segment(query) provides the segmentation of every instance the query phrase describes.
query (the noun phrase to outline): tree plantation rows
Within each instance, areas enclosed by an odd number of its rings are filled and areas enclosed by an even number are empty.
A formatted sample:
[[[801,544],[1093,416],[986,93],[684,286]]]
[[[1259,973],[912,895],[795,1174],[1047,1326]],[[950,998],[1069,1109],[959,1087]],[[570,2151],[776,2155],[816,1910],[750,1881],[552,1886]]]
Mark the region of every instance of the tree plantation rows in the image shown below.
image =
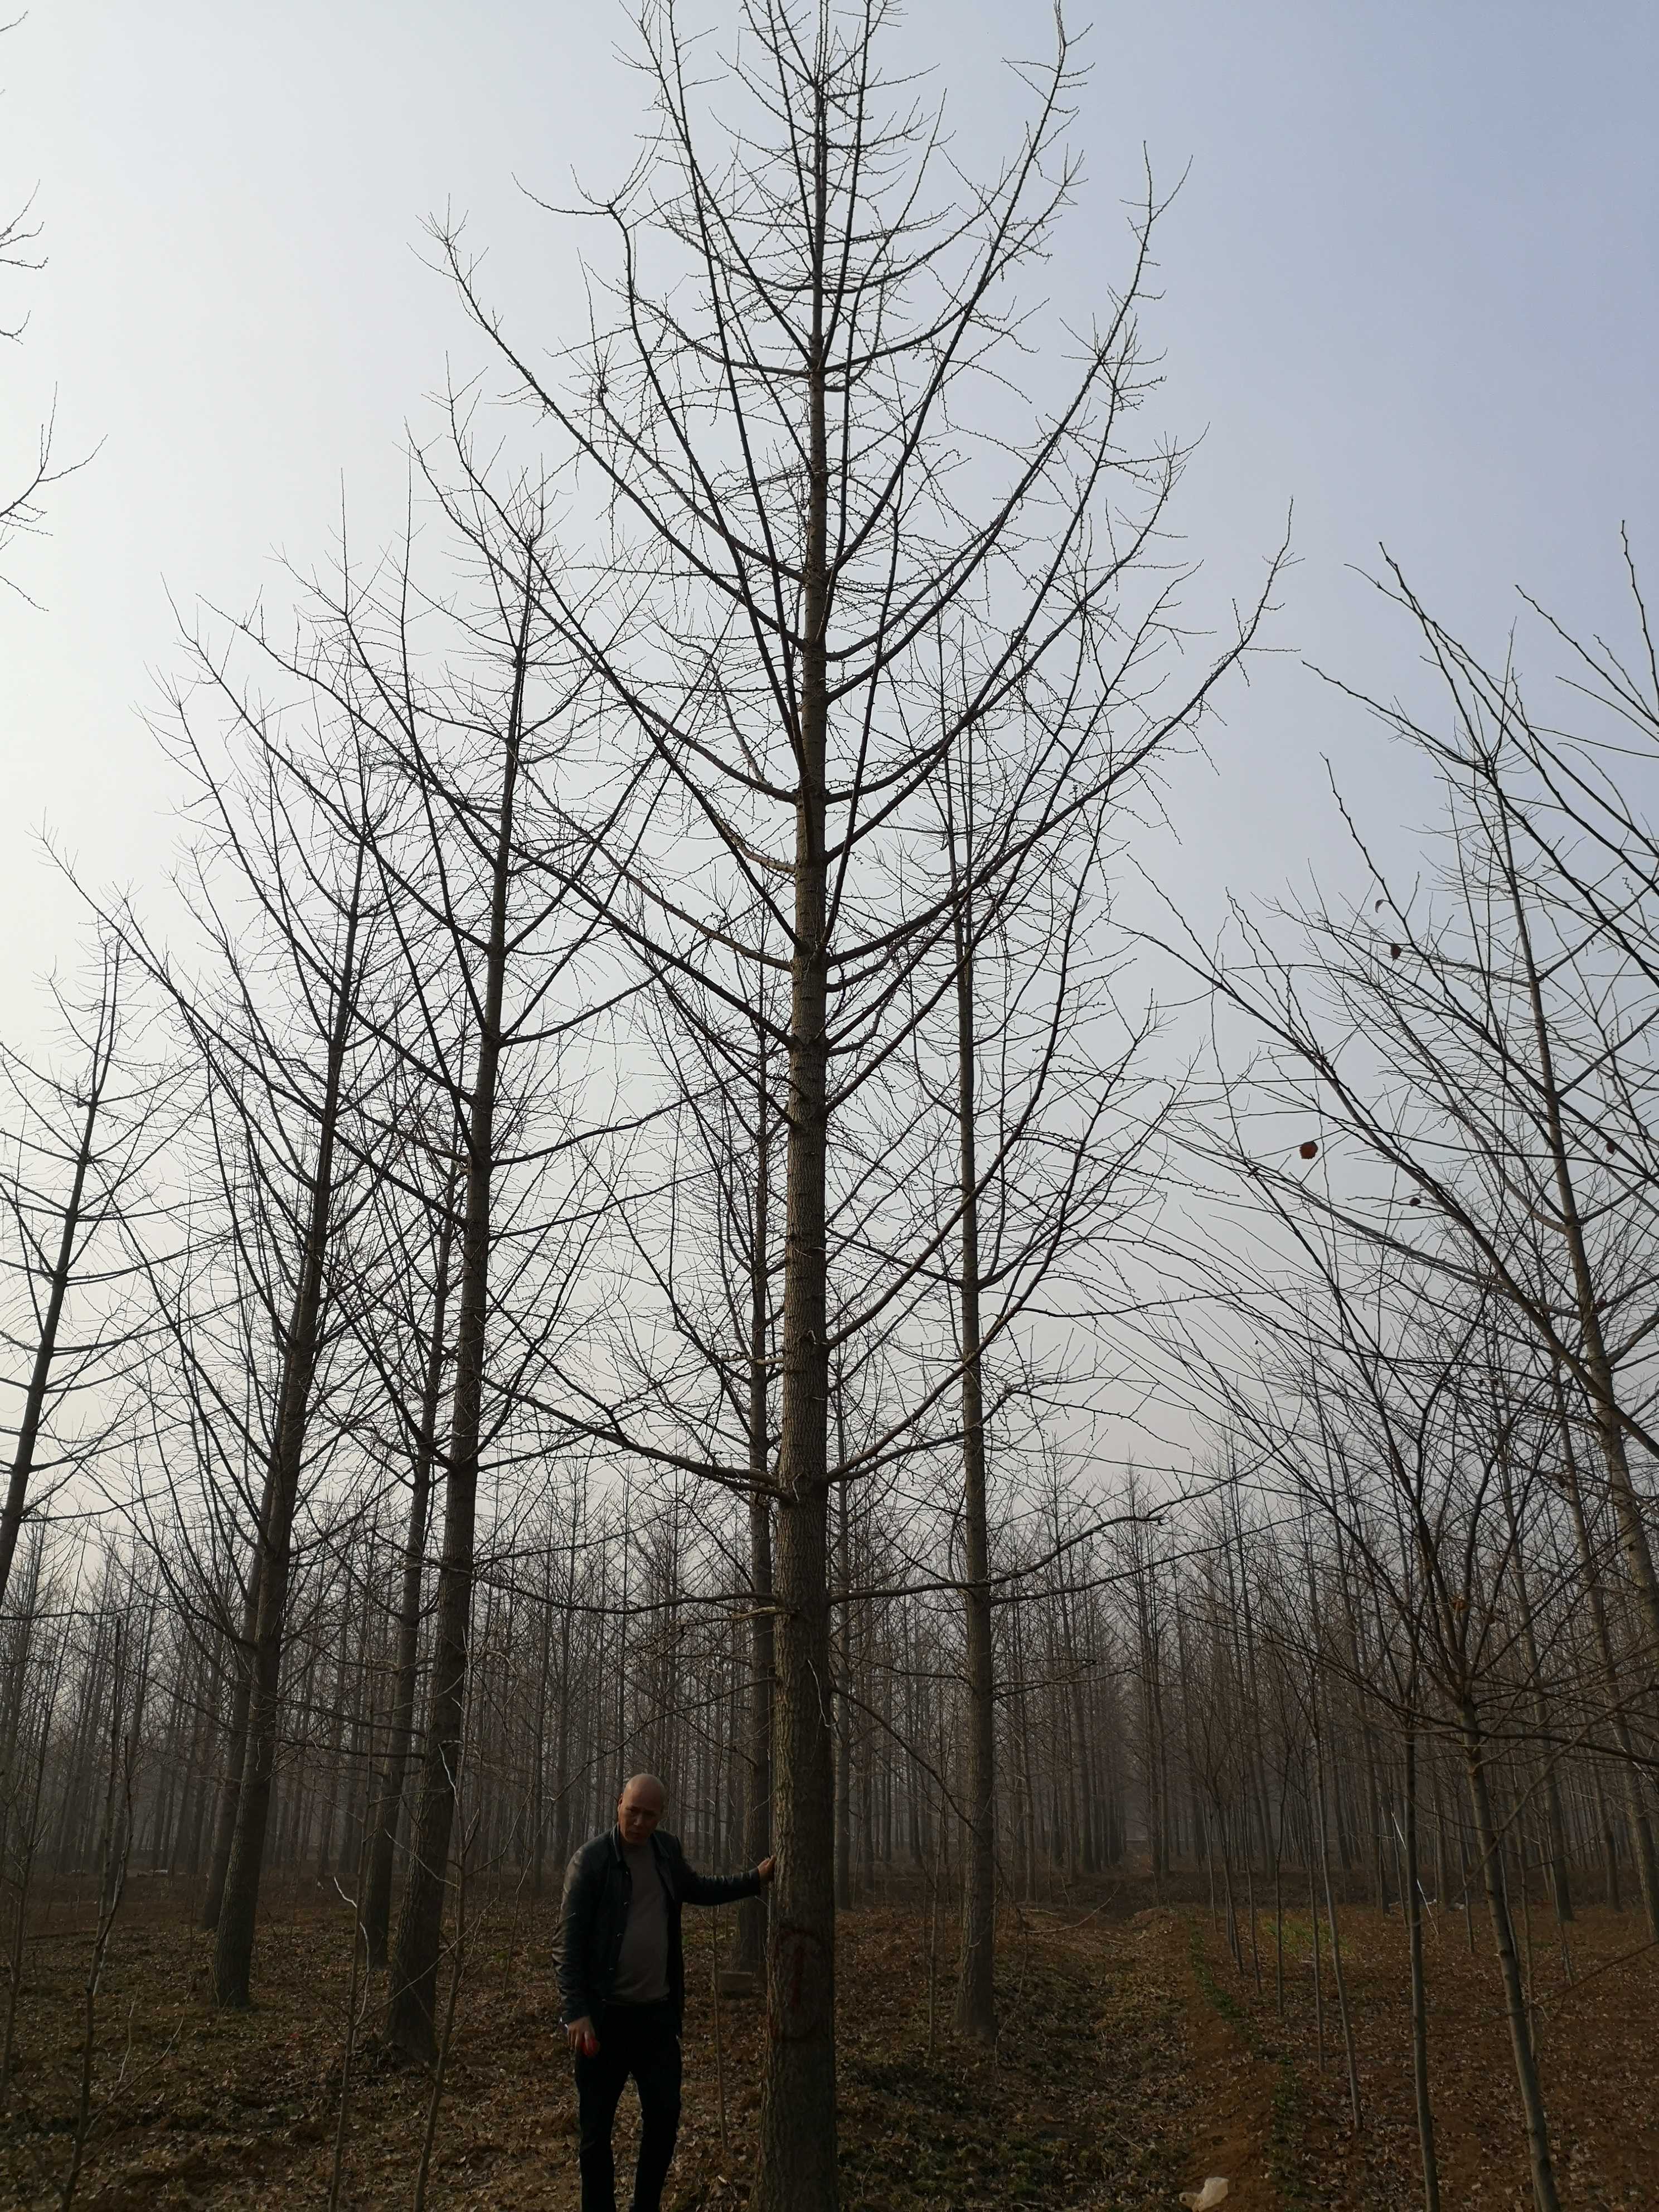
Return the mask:
[[[49,1939],[85,1954],[77,2093],[53,2186],[68,2206],[95,2160],[110,2091],[102,1979],[142,1892],[201,1928],[211,2006],[258,2006],[273,1914],[303,1891],[343,1901],[356,1931],[330,2203],[349,2166],[352,2038],[430,2073],[425,2191],[478,1913],[527,1930],[632,1771],[659,1772],[694,1861],[778,1870],[732,1917],[731,1961],[763,1984],[756,2212],[830,2212],[838,2196],[836,1917],[879,1902],[925,1917],[929,2030],[989,2045],[1005,2025],[1011,1927],[1128,1893],[1210,1909],[1239,1982],[1284,2018],[1308,1925],[1319,2036],[1366,2126],[1344,1917],[1370,1911],[1404,1926],[1421,2200],[1438,2207],[1432,1926],[1486,1957],[1513,2065],[1515,2142],[1540,2212],[1564,2202],[1538,2009],[1541,1954],[1574,1981],[1576,1914],[1623,1911],[1644,1976],[1659,1938],[1659,1616],[1656,1518],[1659,674],[1639,586],[1585,639],[1531,606],[1506,658],[1471,652],[1385,567],[1401,659],[1386,696],[1341,696],[1353,726],[1380,721],[1432,809],[1410,832],[1343,815],[1338,895],[1203,921],[1145,877],[1148,817],[1179,815],[1183,751],[1254,740],[1243,678],[1272,634],[1280,554],[1215,628],[1176,535],[1183,455],[1158,428],[1147,313],[1159,203],[1149,184],[1091,327],[1061,327],[1036,298],[1076,185],[1072,47],[1018,72],[1023,109],[1002,166],[966,177],[887,53],[885,15],[750,2],[718,50],[657,5],[636,26],[647,125],[634,173],[577,213],[586,298],[498,301],[460,225],[429,238],[475,356],[410,447],[407,514],[368,547],[349,516],[283,613],[203,614],[181,637],[153,724],[182,793],[171,884],[128,896],[76,876],[91,951],[58,980],[47,1047],[4,1052],[5,1491],[0,1517],[0,1910],[6,2094],[28,2058],[30,1978]]]
[[[1115,1564],[1108,1593],[1047,1576],[1023,1595],[999,1642],[1000,1796],[997,1855],[1007,1893],[1025,1900],[1067,1897],[1143,1850],[1153,1879],[1186,1869],[1213,1879],[1235,1941],[1287,1884],[1334,1871],[1340,1893],[1397,1905],[1409,1811],[1429,1895],[1460,1899],[1478,1872],[1458,1768],[1417,1744],[1415,1779],[1354,1672],[1382,1661],[1361,1626],[1352,1586],[1313,1591],[1336,1615],[1328,1649],[1306,1648],[1306,1588],[1272,1589],[1276,1535],[1220,1530],[1177,1565]],[[617,1766],[641,1759],[682,1778],[684,1827],[696,1856],[741,1861],[750,1788],[746,1643],[712,1559],[674,1561],[671,1580],[648,1540],[630,1535],[632,1601],[622,1576],[623,1533],[589,1534],[587,1568],[573,1587],[544,1549],[527,1584],[481,1566],[467,1774],[480,1871],[539,1898],[576,1840],[605,1826]],[[34,1875],[92,1875],[102,1867],[110,1734],[140,1747],[122,1817],[131,1869],[222,1886],[225,1853],[214,1854],[223,1690],[197,1638],[167,1640],[167,1601],[117,1567],[93,1593],[40,1589],[32,1553],[27,1600],[9,1659],[9,1771],[25,1779],[14,1845]],[[842,1600],[836,1714],[837,1890],[843,1905],[878,1894],[953,1893],[960,1866],[961,1607],[901,1596],[876,1607]],[[371,1863],[395,1717],[395,1585],[386,1573],[295,1608],[270,1863],[324,1882]],[[1652,1865],[1645,1813],[1616,1762],[1505,1754],[1509,1850],[1549,1901],[1647,1899]],[[1593,1721],[1603,1698],[1599,1650],[1589,1642],[1556,1690]],[[1522,1667],[1497,1677],[1510,1698],[1536,1699],[1538,1685]],[[370,1887],[367,1940],[383,1959],[388,1928]]]

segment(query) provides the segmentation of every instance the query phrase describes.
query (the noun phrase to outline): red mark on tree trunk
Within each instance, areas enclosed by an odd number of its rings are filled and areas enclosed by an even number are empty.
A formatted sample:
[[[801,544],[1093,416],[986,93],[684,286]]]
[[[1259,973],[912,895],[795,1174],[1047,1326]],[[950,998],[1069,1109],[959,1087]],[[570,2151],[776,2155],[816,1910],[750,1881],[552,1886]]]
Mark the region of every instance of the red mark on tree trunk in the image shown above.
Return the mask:
[[[770,2024],[773,2035],[780,2040],[802,2040],[813,2033],[827,2017],[830,1982],[826,1948],[816,1935],[800,1927],[785,1926],[777,1934],[771,1987],[772,2004]]]

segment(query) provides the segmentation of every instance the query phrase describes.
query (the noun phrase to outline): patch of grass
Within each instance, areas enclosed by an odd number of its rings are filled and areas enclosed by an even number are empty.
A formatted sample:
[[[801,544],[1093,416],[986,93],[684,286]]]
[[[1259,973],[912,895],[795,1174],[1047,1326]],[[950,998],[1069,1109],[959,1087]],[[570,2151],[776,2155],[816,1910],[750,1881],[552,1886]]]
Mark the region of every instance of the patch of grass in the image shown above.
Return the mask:
[[[994,2053],[940,2037],[932,2062],[908,2039],[894,2050],[891,2029],[905,2018],[902,1990],[894,1985],[870,2017],[873,2035],[849,2019],[841,2065],[842,2203],[852,2212],[985,2212],[1001,2205],[1041,2207],[1048,2212],[1085,2203],[1102,2212],[1146,2212],[1170,2201],[1176,2184],[1174,2154],[1184,2088],[1170,2061],[1176,2046],[1173,2005],[1140,1977],[1130,1946],[1099,1929],[1082,1937],[1050,1930],[1023,1945],[1018,1971],[1000,1990],[1002,2032]],[[872,1915],[860,1946],[865,1986],[882,1971]]]
[[[1276,2075],[1272,2100],[1272,2118],[1267,2154],[1267,2171],[1285,2212],[1301,2212],[1311,2204],[1304,2176],[1308,2112],[1297,2070],[1288,2053],[1275,2049],[1267,2042],[1252,2016],[1214,1978],[1207,1957],[1201,1923],[1194,1917],[1189,1923],[1189,1948],[1195,1979],[1211,2007],[1236,2030],[1252,2055],[1274,2064]]]
[[[1287,1909],[1283,1916],[1283,1952],[1286,1966],[1311,1963],[1314,1955],[1313,1925],[1311,1917],[1307,1912]],[[1271,1952],[1273,1938],[1270,1917],[1267,1924],[1267,1948]],[[1322,1936],[1322,1942],[1328,1948],[1328,1939]]]

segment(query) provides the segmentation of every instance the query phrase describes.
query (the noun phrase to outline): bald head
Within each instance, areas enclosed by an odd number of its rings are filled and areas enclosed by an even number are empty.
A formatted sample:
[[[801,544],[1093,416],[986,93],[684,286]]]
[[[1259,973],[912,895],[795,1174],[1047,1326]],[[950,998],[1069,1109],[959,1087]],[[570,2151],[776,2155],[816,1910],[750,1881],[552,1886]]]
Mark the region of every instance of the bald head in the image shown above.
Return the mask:
[[[667,1796],[665,1786],[656,1775],[643,1771],[629,1778],[623,1786],[617,1802],[617,1825],[625,1844],[635,1848],[646,1844],[661,1817]]]

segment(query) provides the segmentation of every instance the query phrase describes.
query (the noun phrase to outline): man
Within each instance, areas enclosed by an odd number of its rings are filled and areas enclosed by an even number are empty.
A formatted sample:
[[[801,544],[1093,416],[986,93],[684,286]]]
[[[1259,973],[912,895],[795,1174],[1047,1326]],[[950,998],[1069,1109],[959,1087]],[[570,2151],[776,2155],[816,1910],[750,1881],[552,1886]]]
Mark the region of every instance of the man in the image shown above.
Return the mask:
[[[702,1876],[688,1864],[678,1838],[658,1831],[666,1792],[657,1777],[641,1772],[626,1782],[617,1802],[616,1826],[584,1846],[570,1861],[564,1882],[557,1972],[568,2040],[573,2051],[578,2097],[582,2212],[615,2212],[612,2129],[623,2085],[633,2075],[641,2103],[641,2130],[631,2212],[657,2212],[676,2141],[680,2110],[680,2032],[685,1994],[680,1910],[685,1903],[715,1905],[756,1894],[772,1878],[775,1860],[770,1856],[751,1873],[722,1878]]]

